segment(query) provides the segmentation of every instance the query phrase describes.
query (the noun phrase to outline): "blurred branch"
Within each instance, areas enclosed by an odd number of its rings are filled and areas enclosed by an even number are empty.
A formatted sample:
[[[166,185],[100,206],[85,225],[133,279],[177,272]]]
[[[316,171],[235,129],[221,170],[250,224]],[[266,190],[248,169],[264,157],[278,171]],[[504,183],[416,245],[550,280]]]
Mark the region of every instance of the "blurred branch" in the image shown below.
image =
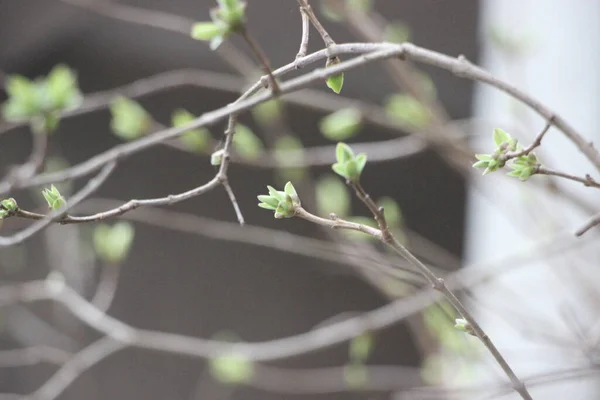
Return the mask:
[[[86,371],[110,355],[126,347],[125,345],[108,337],[103,337],[89,345],[77,353],[68,361],[38,389],[33,393],[27,396],[23,396],[24,399],[47,400],[53,400],[57,398],[79,377]]]
[[[379,208],[358,182],[349,183],[354,188],[358,198],[364,203],[371,212],[380,229],[342,220],[332,215],[329,220],[311,214],[298,205],[294,210],[294,215],[320,225],[327,226],[338,229],[346,229],[360,231],[376,238],[391,248],[416,268],[426,278],[433,288],[443,296],[469,325],[471,332],[478,337],[510,380],[513,388],[524,400],[533,400],[523,382],[517,376],[501,353],[473,316],[466,308],[451,289],[447,285],[443,278],[438,277],[434,272],[417,258],[392,235],[388,227],[383,208]]]
[[[31,347],[11,350],[4,350],[0,351],[0,368],[15,367],[19,367],[33,365],[43,362],[60,365],[68,361],[71,355],[68,353],[60,349],[47,346],[35,346]]]
[[[2,181],[0,181],[0,186],[6,185],[10,187],[14,182],[23,181],[29,179],[39,172],[39,171],[43,166],[45,160],[48,140],[48,132],[36,132],[32,131],[31,134],[33,144],[31,152],[25,163],[14,167],[12,169]]]
[[[105,1],[83,0],[57,0],[57,1],[111,18],[125,22],[166,30],[180,34],[190,39],[191,28],[195,21],[184,17],[164,12],[153,10],[122,4],[112,0]],[[241,72],[255,69],[252,62],[243,55],[243,53],[236,51],[231,43],[224,42],[216,51],[220,58],[227,63],[235,70]]]

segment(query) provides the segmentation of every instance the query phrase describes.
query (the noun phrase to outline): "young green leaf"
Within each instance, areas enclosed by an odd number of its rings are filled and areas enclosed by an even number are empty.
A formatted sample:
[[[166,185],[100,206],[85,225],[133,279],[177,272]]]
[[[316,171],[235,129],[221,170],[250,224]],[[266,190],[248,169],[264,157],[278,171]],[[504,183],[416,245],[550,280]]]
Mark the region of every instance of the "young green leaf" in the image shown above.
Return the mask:
[[[19,75],[14,75],[6,78],[5,89],[8,96],[8,101],[2,104],[2,116],[6,121],[13,122],[18,122],[26,120],[35,115],[39,114],[42,110],[41,97],[35,83],[24,77]]]
[[[354,108],[345,108],[337,111],[321,119],[319,127],[323,135],[327,138],[335,141],[344,140],[354,136],[360,129],[362,118],[360,111]]]
[[[45,82],[46,95],[44,97],[46,103],[44,107],[45,111],[52,111],[76,108],[81,104],[83,97],[78,88],[77,76],[75,72],[66,66],[61,64],[54,67],[47,76]]]
[[[339,163],[344,163],[354,158],[354,154],[351,148],[346,144],[342,142],[339,142],[336,147],[336,158]]]
[[[340,176],[345,178],[348,179],[346,168],[346,165],[341,163],[336,163],[332,165],[332,170],[337,174]]]
[[[299,198],[297,193],[292,183],[290,182],[288,182],[285,184],[284,191],[288,196],[290,196],[293,201],[297,200]]]
[[[493,134],[493,139],[495,144],[499,147],[505,143],[510,143],[508,142],[512,139],[511,137],[508,133],[503,130],[499,128],[495,128]]]
[[[337,94],[341,92],[344,82],[344,73],[339,73],[341,74],[331,76],[327,78],[326,83],[329,88]],[[326,68],[332,66],[339,64],[341,62],[339,57],[335,56],[337,57],[328,58],[326,64]]]
[[[367,162],[367,155],[365,154],[360,154],[356,156],[355,160],[357,167],[357,172],[359,176],[361,175]]]
[[[271,196],[267,195],[260,195],[256,197],[258,198],[258,200],[262,202],[260,203],[264,203],[272,207],[271,209],[275,210],[279,202],[277,199]]]
[[[224,31],[223,27],[213,22],[199,22],[192,25],[191,38],[198,40],[209,41],[215,38],[215,37],[224,35]]]

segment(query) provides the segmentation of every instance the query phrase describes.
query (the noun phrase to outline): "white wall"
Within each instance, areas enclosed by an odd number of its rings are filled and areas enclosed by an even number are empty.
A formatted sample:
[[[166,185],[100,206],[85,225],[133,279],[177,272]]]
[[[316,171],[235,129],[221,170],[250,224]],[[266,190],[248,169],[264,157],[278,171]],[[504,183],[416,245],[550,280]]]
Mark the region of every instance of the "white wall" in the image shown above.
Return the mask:
[[[482,66],[541,100],[566,119],[585,136],[593,138],[600,144],[600,1],[544,0],[483,0],[480,36],[482,45]],[[479,301],[470,304],[494,341],[506,354],[520,377],[585,365],[576,344],[581,342],[574,333],[578,330],[570,319],[575,314],[583,327],[590,327],[598,318],[600,310],[593,297],[600,286],[599,246],[594,250],[569,252],[546,262],[520,266],[513,272],[501,277],[499,284],[490,284],[478,289],[477,294]],[[500,259],[514,250],[522,249],[539,239],[568,229],[573,231],[589,216],[574,209],[564,201],[549,198],[547,194],[534,189],[530,182],[520,183],[506,179],[497,172],[477,180],[488,195],[484,196],[473,186],[469,192],[466,255],[468,263]],[[494,122],[482,133],[476,145],[483,153],[493,150],[491,138],[492,127],[503,127],[527,143],[545,125],[542,119],[527,111],[496,90],[481,86],[477,88],[474,113],[477,118]],[[583,175],[596,172],[580,153],[556,130],[551,130],[544,140],[541,153],[542,161],[558,169]],[[598,382],[589,379],[531,389],[534,399],[599,399]],[[499,29],[512,36],[526,38],[528,50],[520,56],[512,57],[491,42],[489,36],[490,28]],[[566,182],[560,187],[581,194],[600,208],[597,190]],[[477,379],[503,376],[498,369],[476,368]],[[548,341],[565,340],[560,351]],[[487,366],[493,364],[485,353],[482,362]],[[588,283],[592,298],[583,288]],[[515,393],[503,398],[520,398]],[[585,274],[585,279],[578,281],[579,273]]]

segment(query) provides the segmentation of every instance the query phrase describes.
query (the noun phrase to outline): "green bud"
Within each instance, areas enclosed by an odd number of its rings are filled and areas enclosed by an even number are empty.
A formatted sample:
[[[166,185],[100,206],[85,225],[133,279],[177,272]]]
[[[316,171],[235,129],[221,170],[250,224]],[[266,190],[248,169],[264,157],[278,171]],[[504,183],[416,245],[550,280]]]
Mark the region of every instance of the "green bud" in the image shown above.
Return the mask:
[[[17,211],[18,207],[16,200],[13,198],[9,198],[1,201],[0,204],[1,208],[7,211],[12,212]]]
[[[54,185],[50,185],[52,186],[43,190],[42,194],[48,204],[48,205],[53,211],[62,207],[66,204],[65,200],[58,190]]]
[[[210,371],[214,378],[223,383],[233,385],[251,382],[254,374],[254,365],[252,361],[242,356],[241,355],[230,355],[226,355],[210,360]]]
[[[224,149],[220,149],[211,154],[211,165],[216,166],[217,166],[221,165],[224,154]]]
[[[327,86],[338,95],[341,91],[343,86],[344,80],[344,74],[340,72],[340,74],[328,77],[326,81]],[[342,61],[336,56],[331,58],[328,58],[326,64],[326,68],[332,66],[339,64]]]
[[[464,319],[460,318],[459,318],[455,320],[455,325],[454,327],[458,330],[467,333],[471,335],[476,336],[476,335],[470,323]]]

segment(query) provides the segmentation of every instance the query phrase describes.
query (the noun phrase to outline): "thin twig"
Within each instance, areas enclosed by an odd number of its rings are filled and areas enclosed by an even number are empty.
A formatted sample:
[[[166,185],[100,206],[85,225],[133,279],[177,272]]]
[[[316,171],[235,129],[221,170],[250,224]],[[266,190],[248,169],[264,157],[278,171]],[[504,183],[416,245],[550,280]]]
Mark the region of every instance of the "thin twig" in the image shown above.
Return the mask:
[[[118,216],[144,206],[154,206],[171,205],[203,194],[215,188],[221,183],[217,177],[213,177],[210,181],[200,186],[184,192],[176,194],[171,194],[163,197],[146,199],[132,199],[117,207],[105,211],[90,215],[82,216],[77,216],[65,214],[55,220],[61,224],[76,224],[94,222],[100,221]],[[14,214],[19,217],[40,220],[47,220],[48,216],[41,214],[35,213],[20,209],[17,209]]]
[[[236,214],[238,221],[240,225],[245,225],[245,221],[242,213],[234,193],[228,181],[229,180],[223,180],[221,183],[226,191],[231,203],[232,204]]]
[[[503,157],[504,160],[508,160],[522,156],[527,155],[533,151],[533,150],[541,145],[542,140],[547,132],[548,132],[552,125],[551,120],[549,120],[546,124],[542,131],[537,135],[532,143],[521,151],[513,152],[506,153]]]
[[[36,175],[43,166],[46,156],[48,137],[48,132],[37,132],[31,131],[32,139],[32,150],[26,162],[13,168],[8,174],[4,180],[0,182],[0,186],[12,187],[14,183],[27,180]]]
[[[591,229],[600,224],[600,213],[599,213],[595,215],[587,222],[581,227],[576,230],[575,233],[576,236],[579,237],[581,236]]]
[[[504,91],[528,105],[548,120],[553,119],[553,124],[575,143],[582,153],[600,170],[600,154],[565,121],[536,100],[461,58],[454,58],[406,43],[398,45],[390,44],[371,44],[361,43],[337,45],[309,55],[274,71],[274,75],[277,76],[294,70],[297,64],[303,66],[332,55],[345,54],[364,54],[356,58],[328,68],[314,71],[308,74],[291,80],[279,86],[282,94],[298,90],[310,84],[377,60],[401,56],[449,70],[461,77],[469,78],[487,83]],[[56,173],[40,175],[18,186],[20,188],[33,186],[70,179],[90,173],[110,161],[131,155],[196,128],[216,123],[229,115],[245,111],[260,103],[272,98],[272,94],[267,92],[258,94],[238,103],[204,114],[184,127],[172,128],[146,136],[133,142],[123,144],[89,159],[82,163],[70,168]],[[260,81],[248,90],[256,90],[261,87]],[[7,187],[0,187],[0,194],[6,194]]]
[[[413,286],[421,286],[423,281],[420,275],[416,275],[412,268],[404,270],[402,263],[399,268],[392,268],[388,266],[399,261],[392,257],[386,256],[385,262],[369,258],[362,254],[354,255],[350,258],[342,257],[353,253],[354,246],[349,244],[331,243],[318,239],[297,235],[287,232],[250,225],[246,225],[242,228],[237,224],[164,209],[148,207],[126,215],[126,219],[190,234],[199,235],[207,238],[241,243],[270,248],[276,250],[344,265],[349,264],[353,266],[383,273],[393,278],[402,280]],[[86,209],[108,208],[121,202],[114,200],[92,198],[78,207]]]
[[[258,60],[262,70],[264,74],[268,75],[268,81],[272,91],[275,95],[279,93],[279,86],[274,76],[269,60],[260,46],[252,36],[248,32],[246,27],[242,27],[240,30],[240,34],[248,44],[253,53]]]
[[[331,37],[327,31],[320,22],[316,16],[312,8],[308,2],[308,0],[298,0],[299,5],[300,7],[308,17],[310,21],[317,31],[321,37],[326,47],[329,48],[335,45],[335,41]]]
[[[359,197],[367,206],[371,210],[381,229],[372,228],[365,225],[348,222],[336,218],[329,220],[310,214],[301,207],[297,207],[295,215],[299,217],[318,224],[336,228],[356,230],[371,235],[386,244],[420,271],[431,284],[434,289],[443,295],[443,296],[471,326],[475,335],[480,339],[510,380],[515,391],[519,393],[523,399],[528,400],[532,399],[524,384],[516,375],[510,366],[488,336],[479,325],[472,315],[448,287],[443,279],[438,277],[431,269],[424,264],[407,249],[397,241],[387,228],[382,209],[377,206],[359,184],[352,184],[357,192]]]
[[[560,177],[569,180],[581,183],[588,187],[600,188],[600,183],[595,180],[588,174],[584,177],[582,177],[559,171],[554,170],[541,166],[535,169],[534,173],[538,175],[546,175]]]
[[[107,263],[103,263],[99,281],[91,301],[93,305],[104,312],[108,310],[113,302],[118,287],[120,271],[122,266],[117,264]]]
[[[266,361],[280,359],[313,352],[345,341],[361,334],[365,331],[375,331],[389,326],[441,299],[442,294],[431,289],[426,289],[408,298],[400,299],[370,312],[287,338],[255,343],[236,343],[213,341],[163,332],[158,332],[136,329],[102,312],[69,287],[63,284],[45,281],[34,281],[25,283],[9,285],[0,287],[0,308],[19,302],[32,302],[46,300],[53,300],[63,305],[76,317],[83,322],[117,341],[133,346],[195,357],[211,358],[224,352],[232,352],[256,361]],[[545,257],[550,257],[556,254],[564,254],[565,250],[590,241],[570,241],[570,234],[566,233],[554,237],[550,240],[540,242],[536,247],[508,257],[500,262],[492,269],[490,265],[468,267],[451,274],[446,281],[448,288],[456,290],[486,281],[491,276],[497,273],[505,273],[513,267],[521,266],[535,254],[541,254]]]
[[[116,167],[116,161],[109,161],[102,169],[97,176],[93,178],[78,192],[71,197],[67,202],[65,206],[46,215],[37,222],[17,233],[10,236],[0,236],[0,247],[6,247],[21,243],[54,221],[61,219],[64,214],[74,206],[86,198],[102,185]]]
[[[301,41],[300,45],[299,50],[296,56],[296,59],[301,58],[306,56],[308,49],[310,30],[310,23],[309,18],[304,8],[303,8],[301,4],[299,8],[300,12],[302,21],[302,30]]]

